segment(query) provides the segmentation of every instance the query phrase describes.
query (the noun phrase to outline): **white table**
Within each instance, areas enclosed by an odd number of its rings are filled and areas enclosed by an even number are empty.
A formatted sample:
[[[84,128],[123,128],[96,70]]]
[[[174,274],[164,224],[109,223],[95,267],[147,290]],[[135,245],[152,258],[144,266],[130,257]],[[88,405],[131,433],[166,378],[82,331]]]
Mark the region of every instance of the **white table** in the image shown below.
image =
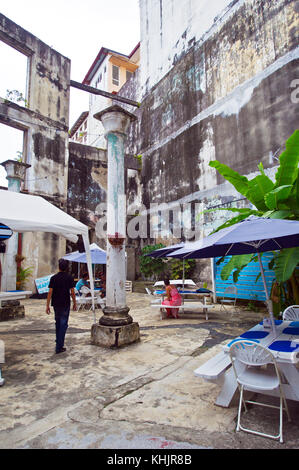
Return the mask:
[[[182,297],[183,297],[183,301],[185,301],[184,297],[189,296],[193,298],[187,300],[191,301],[195,300],[202,298],[204,299],[204,303],[206,303],[206,297],[210,297],[212,300],[213,292],[204,292],[188,291],[188,289],[187,288],[185,292],[180,289],[179,288],[179,292]],[[164,287],[159,293],[160,288],[152,293],[157,297],[161,297],[163,302],[165,295],[166,297],[166,291]]]
[[[15,292],[0,292],[0,308],[2,305],[2,301],[13,300],[18,300],[26,298],[28,296],[32,295],[32,291],[17,291]]]
[[[189,279],[185,279],[184,281],[181,279],[177,280],[170,280],[170,284],[173,285],[185,285],[196,286],[196,285],[193,280]],[[163,286],[165,286],[164,281],[157,281],[156,283],[155,281],[154,287]]]
[[[229,342],[223,347],[223,358],[219,356],[217,365],[219,370],[219,362],[224,366],[218,373],[216,378],[211,369],[211,380],[208,375],[201,374],[201,371],[208,369],[205,364],[195,371],[195,374],[202,377],[206,380],[217,383],[222,386],[220,392],[216,400],[215,404],[224,407],[229,407],[233,397],[237,389],[237,384],[233,369],[229,367],[225,360],[228,354],[231,343],[238,340],[247,340],[241,336]],[[283,383],[283,387],[286,398],[292,400],[299,401],[299,348],[295,349],[291,352],[276,351],[270,348],[269,349],[273,354],[284,377]],[[276,335],[271,332],[266,336],[257,340],[261,345],[268,348],[275,342],[280,341],[293,341],[294,346],[297,339],[299,346],[299,335],[282,332],[294,322],[285,321],[276,326]],[[263,325],[259,324],[253,327],[249,332],[265,332]],[[278,391],[269,391],[268,394],[274,396],[279,396]],[[299,329],[299,321],[298,326]]]

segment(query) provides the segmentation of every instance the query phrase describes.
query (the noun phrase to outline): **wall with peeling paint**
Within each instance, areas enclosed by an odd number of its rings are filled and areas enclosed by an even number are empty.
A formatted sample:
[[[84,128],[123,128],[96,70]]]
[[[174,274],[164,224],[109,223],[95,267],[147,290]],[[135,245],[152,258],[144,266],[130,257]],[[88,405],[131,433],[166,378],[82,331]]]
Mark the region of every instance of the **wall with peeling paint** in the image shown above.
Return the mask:
[[[0,13],[0,40],[22,53],[28,58],[26,95],[27,106],[19,106],[6,100],[0,99],[0,122],[24,131],[23,161],[31,165],[30,169],[26,173],[26,180],[22,187],[22,191],[42,196],[61,209],[66,210],[67,194],[68,160],[69,91],[70,75],[70,60],[50,47]],[[33,267],[33,275],[27,287],[34,290],[34,279],[58,271],[57,259],[65,253],[65,240],[53,234],[23,234],[22,252],[26,259],[23,265]]]
[[[67,212],[78,220],[94,229],[97,221],[96,212],[97,205],[101,203],[106,203],[107,183],[107,158],[106,151],[92,147],[72,142],[70,142],[69,147],[68,189],[67,208]]]
[[[143,99],[141,108],[135,112],[139,120],[130,128],[130,150],[142,155],[141,191],[143,204],[149,209],[151,203],[167,203],[169,207],[194,202],[203,203],[205,207],[224,206],[236,200],[235,206],[243,205],[247,202],[208,165],[211,160],[217,159],[250,178],[256,173],[258,163],[262,162],[267,172],[273,176],[277,162],[271,157],[283,150],[285,142],[298,126],[299,110],[298,103],[291,100],[292,82],[299,77],[299,51],[298,42],[299,20],[298,2],[291,0],[242,0],[230,2],[209,2],[209,8],[204,8],[207,2],[164,0],[141,0],[141,64],[140,79],[136,94],[142,89]],[[210,215],[206,217],[204,234],[208,234],[216,224]],[[202,278],[208,274],[204,268]]]

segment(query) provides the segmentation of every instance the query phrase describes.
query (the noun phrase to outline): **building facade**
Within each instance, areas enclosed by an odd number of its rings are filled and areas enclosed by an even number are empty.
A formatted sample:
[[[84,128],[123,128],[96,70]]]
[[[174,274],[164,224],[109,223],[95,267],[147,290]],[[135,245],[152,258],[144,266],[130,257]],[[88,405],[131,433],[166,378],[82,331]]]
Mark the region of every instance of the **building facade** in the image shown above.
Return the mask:
[[[111,93],[117,94],[122,87],[133,75],[138,68],[140,60],[140,46],[139,43],[128,56],[104,47],[100,50],[97,56],[86,75],[82,83],[91,87]],[[104,137],[104,129],[102,125],[98,120],[94,119],[94,115],[112,104],[112,100],[101,95],[90,94],[89,101],[89,113],[87,119],[87,124],[84,130],[83,142],[84,144],[100,148],[106,148],[106,141]]]
[[[135,113],[139,118],[131,128],[129,147],[131,153],[142,155],[141,188],[141,200],[155,226],[151,237],[149,231],[140,244],[151,243],[155,240],[171,243],[181,239],[192,239],[194,232],[187,229],[198,221],[198,207],[205,209],[248,206],[248,202],[208,164],[213,160],[218,160],[251,179],[259,173],[258,164],[262,162],[267,174],[273,179],[277,166],[277,157],[283,151],[286,141],[298,126],[299,118],[298,93],[295,88],[299,75],[299,50],[298,46],[299,14],[296,0],[242,0],[213,2],[190,0],[141,0],[141,63],[135,88],[135,98],[143,104]],[[232,214],[223,211],[214,216],[208,213],[200,223],[203,230],[199,235],[206,235]],[[206,262],[201,262],[198,275],[199,279],[206,280],[212,277]],[[134,88],[132,83],[120,91],[123,95],[134,99]],[[162,209],[166,206],[170,222],[163,225]],[[174,238],[175,218],[183,229]]]

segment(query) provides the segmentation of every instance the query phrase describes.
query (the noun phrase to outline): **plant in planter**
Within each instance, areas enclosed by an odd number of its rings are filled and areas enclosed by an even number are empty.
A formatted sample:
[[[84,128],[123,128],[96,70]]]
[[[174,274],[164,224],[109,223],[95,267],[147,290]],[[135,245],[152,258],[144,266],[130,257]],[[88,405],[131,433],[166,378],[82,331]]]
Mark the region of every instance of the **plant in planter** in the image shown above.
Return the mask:
[[[17,290],[24,290],[27,281],[32,275],[33,267],[29,267],[24,269],[20,266],[17,270],[16,284]]]

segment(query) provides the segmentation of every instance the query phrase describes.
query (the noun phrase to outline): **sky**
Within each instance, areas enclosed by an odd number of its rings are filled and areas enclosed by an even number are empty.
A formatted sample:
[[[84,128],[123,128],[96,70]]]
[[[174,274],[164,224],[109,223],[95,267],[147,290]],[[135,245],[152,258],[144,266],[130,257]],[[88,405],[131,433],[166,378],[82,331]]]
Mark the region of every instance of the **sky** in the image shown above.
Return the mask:
[[[37,0],[0,0],[0,12],[14,22],[37,37],[57,51],[71,60],[71,79],[81,83],[97,55],[101,47],[106,47],[127,55],[131,53],[140,40],[139,0],[76,0],[52,0],[48,2]],[[26,58],[0,41],[0,97],[6,98],[7,90],[18,90],[24,97],[26,82]],[[0,162],[18,157],[18,152],[22,151],[23,133],[0,123]],[[88,110],[88,93],[71,88],[70,103],[70,128],[82,112]],[[0,186],[7,186],[6,174],[4,169],[0,166]],[[24,105],[24,100],[18,103]]]

